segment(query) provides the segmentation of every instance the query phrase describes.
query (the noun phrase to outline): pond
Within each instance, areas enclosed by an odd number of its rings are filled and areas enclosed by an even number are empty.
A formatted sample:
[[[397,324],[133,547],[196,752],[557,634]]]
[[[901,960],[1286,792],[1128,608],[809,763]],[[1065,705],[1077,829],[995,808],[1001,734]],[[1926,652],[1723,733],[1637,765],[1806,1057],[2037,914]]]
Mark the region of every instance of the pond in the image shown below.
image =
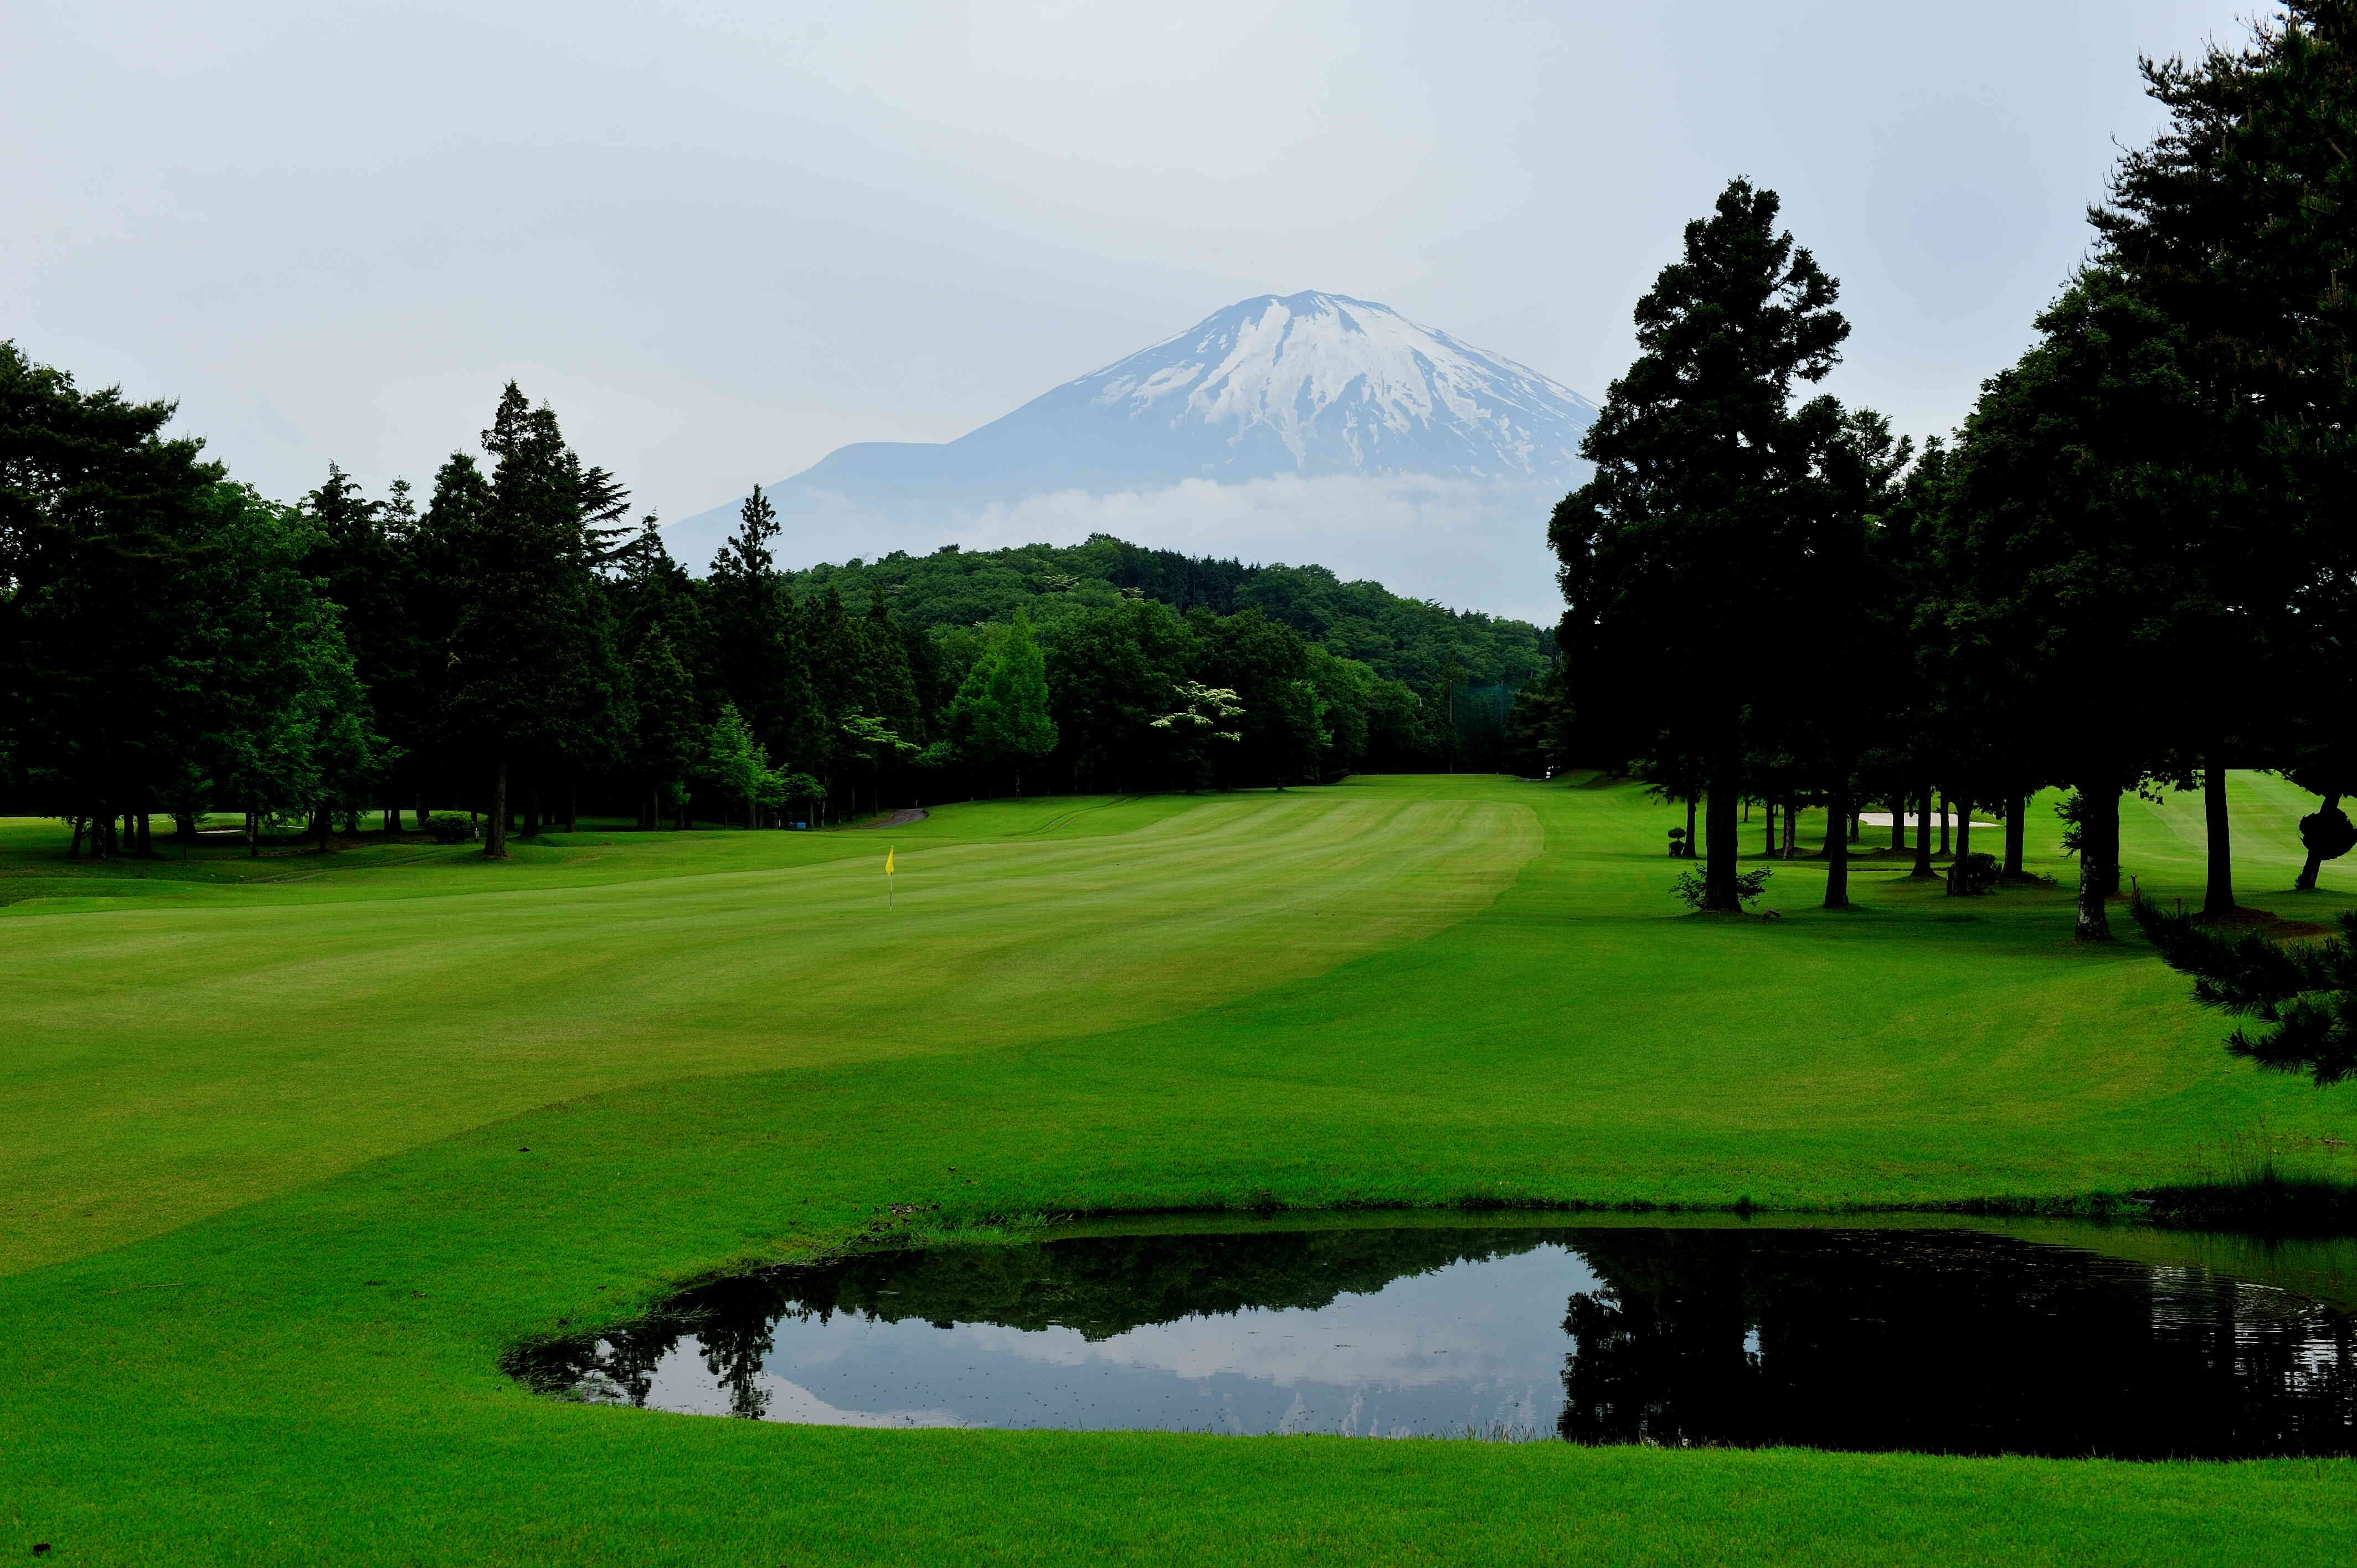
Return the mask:
[[[578,1398],[673,1411],[832,1424],[1563,1439],[1567,1441],[2160,1458],[2343,1454],[2357,1451],[2357,1344],[2350,1314],[2311,1294],[2207,1265],[2181,1244],[2146,1261],[1997,1231],[1967,1229],[1587,1226],[1416,1226],[1071,1237],[1018,1247],[891,1251],[703,1285],[607,1337],[538,1348],[512,1368],[535,1386]]]

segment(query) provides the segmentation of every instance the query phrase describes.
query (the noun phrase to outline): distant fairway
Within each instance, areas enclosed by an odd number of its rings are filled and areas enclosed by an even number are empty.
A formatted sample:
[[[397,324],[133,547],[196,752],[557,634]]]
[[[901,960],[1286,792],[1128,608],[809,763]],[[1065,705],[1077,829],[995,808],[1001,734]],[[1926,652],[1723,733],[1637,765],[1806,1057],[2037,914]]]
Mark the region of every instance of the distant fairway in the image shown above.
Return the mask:
[[[1291,793],[1241,797],[1193,812],[1169,798],[1115,805],[1060,800],[963,809],[893,832],[901,875],[888,915],[879,839],[865,834],[582,835],[520,867],[490,866],[457,848],[402,867],[328,870],[307,879],[228,889],[159,879],[157,907],[90,899],[86,918],[20,923],[54,905],[17,904],[0,940],[0,986],[17,1033],[0,1122],[0,1270],[146,1235],[468,1127],[588,1093],[677,1078],[983,1050],[1161,1022],[1425,937],[1491,901],[1542,843],[1526,802]],[[303,875],[321,861],[266,861],[264,875]]]
[[[1280,794],[976,803],[890,832],[903,875],[886,912],[878,833],[575,833],[500,866],[420,846],[82,877],[58,859],[55,823],[0,829],[0,1337],[16,1358],[0,1397],[0,1553],[53,1540],[64,1563],[670,1563],[1198,1561],[2332,1562],[2357,1552],[2357,1466],[2300,1462],[2203,1466],[1149,1436],[871,1432],[741,1423],[568,1405],[523,1394],[498,1372],[498,1351],[519,1335],[602,1319],[698,1270],[838,1243],[890,1204],[942,1206],[930,1229],[1085,1209],[1518,1201],[1829,1207],[2119,1192],[2212,1169],[2257,1134],[2300,1167],[2357,1179],[2357,1093],[2253,1073],[2140,942],[2073,949],[2063,888],[1962,900],[1867,869],[1854,914],[1818,915],[1821,871],[1778,864],[1770,924],[1683,918],[1662,843],[1677,813],[1627,788],[1567,789],[1485,778],[1393,778]],[[2243,901],[2312,919],[2357,900],[2351,862],[2328,866],[2323,894],[2289,895],[2305,796],[2272,778],[2236,779]],[[2199,800],[2127,806],[2127,867],[2163,897],[2199,887]],[[2032,855],[2066,878],[2041,813]]]

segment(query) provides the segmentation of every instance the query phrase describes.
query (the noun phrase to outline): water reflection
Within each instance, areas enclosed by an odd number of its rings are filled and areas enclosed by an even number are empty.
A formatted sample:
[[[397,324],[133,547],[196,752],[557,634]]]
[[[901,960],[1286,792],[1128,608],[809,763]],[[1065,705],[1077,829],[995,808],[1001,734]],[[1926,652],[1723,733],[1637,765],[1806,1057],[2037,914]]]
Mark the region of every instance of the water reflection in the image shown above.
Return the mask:
[[[732,1279],[683,1294],[648,1320],[602,1339],[543,1348],[514,1368],[539,1387],[652,1408],[834,1424],[1552,1436],[1580,1442],[2219,1457],[2357,1451],[2357,1353],[2348,1316],[2303,1295],[2191,1266],[2155,1266],[1975,1230],[1739,1229],[1404,1229],[1077,1238],[1025,1246],[887,1254]]]

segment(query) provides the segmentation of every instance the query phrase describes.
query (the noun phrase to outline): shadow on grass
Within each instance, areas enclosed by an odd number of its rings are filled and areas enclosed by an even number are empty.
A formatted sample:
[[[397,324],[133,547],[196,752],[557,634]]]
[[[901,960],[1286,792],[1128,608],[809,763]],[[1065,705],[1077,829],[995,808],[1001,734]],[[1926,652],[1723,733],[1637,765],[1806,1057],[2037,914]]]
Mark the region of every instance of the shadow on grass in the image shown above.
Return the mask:
[[[2270,1169],[2259,1175],[2236,1178],[2214,1178],[2140,1191],[2149,1217],[2162,1224],[2234,1229],[2269,1234],[2302,1235],[2349,1234],[2357,1230],[2357,1182],[2319,1176],[2286,1175]]]

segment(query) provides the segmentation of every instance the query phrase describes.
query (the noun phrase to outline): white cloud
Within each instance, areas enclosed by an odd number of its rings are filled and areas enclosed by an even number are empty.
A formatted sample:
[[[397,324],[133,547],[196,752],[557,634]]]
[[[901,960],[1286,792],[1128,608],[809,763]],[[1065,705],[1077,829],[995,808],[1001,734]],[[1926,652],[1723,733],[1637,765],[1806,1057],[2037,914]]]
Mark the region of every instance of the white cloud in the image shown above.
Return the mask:
[[[1100,532],[1141,545],[1257,563],[1324,565],[1345,580],[1371,579],[1404,596],[1552,625],[1562,612],[1544,528],[1557,495],[1550,491],[1420,477],[1385,478],[1282,477],[1233,484],[1192,479],[1164,489],[1102,494],[1069,490],[970,510],[886,514],[834,495],[790,497],[779,556],[789,566],[880,557],[897,549],[921,555],[949,544],[977,551],[1032,543],[1075,544]],[[667,543],[677,557],[700,571],[725,535],[726,528],[702,524],[666,530]]]

